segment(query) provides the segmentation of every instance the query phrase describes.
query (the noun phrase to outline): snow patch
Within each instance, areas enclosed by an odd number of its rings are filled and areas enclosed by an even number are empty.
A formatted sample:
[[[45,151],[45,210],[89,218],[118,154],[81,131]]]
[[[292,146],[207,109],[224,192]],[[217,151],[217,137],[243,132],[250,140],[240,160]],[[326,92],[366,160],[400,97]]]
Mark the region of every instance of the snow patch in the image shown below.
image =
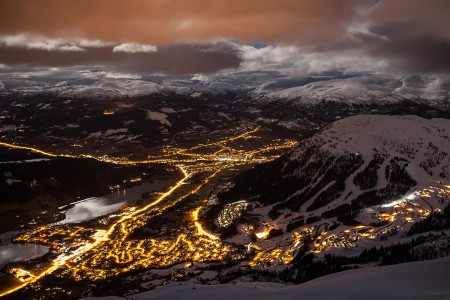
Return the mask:
[[[162,124],[160,125],[172,126],[172,125],[168,119],[168,115],[164,113],[151,111],[147,111],[147,116],[145,117],[149,120],[158,121]]]
[[[176,113],[176,109],[175,111],[174,109],[169,107],[166,107],[161,109],[162,112],[167,114]]]

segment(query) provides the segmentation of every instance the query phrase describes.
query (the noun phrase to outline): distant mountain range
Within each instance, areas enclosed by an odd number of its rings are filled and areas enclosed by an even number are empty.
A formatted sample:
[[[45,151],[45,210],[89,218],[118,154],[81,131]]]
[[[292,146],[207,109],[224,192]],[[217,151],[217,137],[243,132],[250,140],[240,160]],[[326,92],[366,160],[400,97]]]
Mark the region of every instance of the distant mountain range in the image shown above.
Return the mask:
[[[25,94],[48,93],[58,96],[74,97],[78,98],[89,97],[97,97],[104,98],[112,97],[146,95],[155,93],[172,92],[183,94],[221,93],[230,92],[256,99],[270,101],[283,99],[289,101],[293,100],[306,104],[311,104],[323,101],[336,101],[348,103],[364,103],[408,100],[421,101],[426,100],[437,104],[448,103],[450,95],[450,78],[446,75],[402,75],[394,76],[371,74],[346,74],[339,72],[330,72],[302,77],[291,77],[269,72],[245,72],[210,76],[198,75],[192,77],[142,76],[108,72],[100,70],[91,70],[65,73],[45,72],[34,72],[18,75],[14,73],[0,73],[0,94]]]

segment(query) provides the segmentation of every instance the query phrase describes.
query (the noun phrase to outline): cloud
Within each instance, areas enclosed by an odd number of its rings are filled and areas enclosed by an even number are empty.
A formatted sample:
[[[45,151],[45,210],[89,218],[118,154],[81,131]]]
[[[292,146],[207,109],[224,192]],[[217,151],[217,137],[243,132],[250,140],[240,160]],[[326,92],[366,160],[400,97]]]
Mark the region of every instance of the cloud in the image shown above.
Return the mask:
[[[397,0],[389,1],[385,0],[379,2],[367,12],[365,23],[365,30],[359,32],[358,37],[361,42],[360,48],[365,50],[364,55],[388,61],[387,71],[394,72],[426,73],[435,72],[450,72],[450,20],[448,12],[450,11],[450,2],[445,0]]]
[[[116,65],[118,69],[130,72],[143,73],[163,73],[173,75],[177,75],[201,73],[212,73],[231,68],[236,68],[240,66],[241,60],[239,50],[231,44],[220,42],[213,42],[211,43],[183,44],[175,44],[162,46],[158,47],[158,51],[147,53],[122,53],[120,60]],[[116,57],[120,53],[115,53]]]
[[[275,71],[285,75],[296,76],[302,76],[310,74],[325,72],[331,70],[339,70],[349,72],[379,72],[387,69],[387,61],[365,55],[363,49],[348,49],[322,50],[318,51],[316,47],[286,46],[274,46],[272,45],[261,48],[248,45],[235,45],[240,49],[242,61],[240,66],[237,71],[242,72],[264,72]]]
[[[98,48],[110,46],[114,43],[102,41],[97,39],[96,40],[82,39],[75,39],[75,41],[71,41],[81,47],[86,48]]]
[[[349,26],[347,30],[348,34],[353,37],[358,41],[360,42],[363,40],[359,37],[363,37],[363,39],[368,38],[373,38],[380,39],[385,41],[389,41],[390,39],[386,36],[375,33],[364,27],[357,27]]]
[[[39,36],[32,36],[24,34],[20,34],[16,35],[0,35],[0,46],[7,47],[18,47],[30,49],[36,49],[50,51],[83,51],[85,50],[75,43],[74,43],[60,39],[50,39]]]
[[[42,0],[38,1],[18,0],[2,0],[0,12],[0,51],[8,56],[0,59],[0,63],[20,63],[52,65],[65,64],[108,64],[122,72],[163,72],[167,74],[184,74],[207,73],[231,69],[256,70],[280,70],[299,74],[332,68],[346,70],[360,70],[397,73],[406,72],[450,72],[450,20],[448,16],[450,1],[446,0],[276,0],[230,0],[226,1],[214,0],[132,0],[77,0]],[[73,53],[47,58],[36,50]],[[29,49],[30,53],[19,52],[16,59],[4,48]],[[251,46],[259,43],[270,46],[262,48]]]
[[[120,52],[139,53],[157,52],[157,47],[153,45],[144,45],[136,43],[126,43],[114,47],[112,52]]]
[[[84,48],[96,48],[105,47],[112,44],[98,40],[79,39],[75,38],[70,39],[58,38],[50,38],[40,35],[26,34],[20,33],[22,34],[0,35],[0,47],[13,47],[34,50],[57,51],[73,51],[78,52],[87,50]]]
[[[93,65],[102,65],[113,71],[121,73],[131,73],[146,74],[161,73],[171,75],[177,75],[201,73],[212,73],[231,68],[236,68],[240,66],[241,60],[239,49],[230,43],[220,42],[212,42],[210,43],[184,44],[178,44],[159,46],[158,51],[144,52],[113,52],[114,46],[109,46],[93,48],[84,48],[84,51],[55,51],[49,56],[47,49],[37,48],[27,48],[19,46],[0,47],[0,62],[7,65],[33,67],[41,66],[52,67],[86,66]]]
[[[375,57],[381,59],[385,58],[389,62],[386,70],[396,72],[419,73],[450,72],[450,40],[442,40],[432,37],[422,36],[411,38],[398,37],[394,43],[387,42],[385,43],[375,43],[372,41],[367,41],[366,56],[371,57]]]
[[[142,79],[142,76],[134,74],[121,73],[111,72],[106,72],[105,75],[106,78],[117,79]]]
[[[300,48],[295,46],[274,46],[272,45],[261,48],[254,47],[249,45],[242,45],[240,48],[243,60],[241,66],[242,69],[248,71],[255,71],[272,69],[273,70],[287,69],[292,68],[292,66],[302,60],[302,55]]]

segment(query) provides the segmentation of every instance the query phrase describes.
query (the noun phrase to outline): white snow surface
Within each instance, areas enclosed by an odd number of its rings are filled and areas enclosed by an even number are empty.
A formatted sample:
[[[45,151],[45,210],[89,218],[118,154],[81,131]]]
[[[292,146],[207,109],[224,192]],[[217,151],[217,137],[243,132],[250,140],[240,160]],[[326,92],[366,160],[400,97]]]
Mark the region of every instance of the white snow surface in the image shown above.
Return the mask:
[[[165,107],[161,109],[162,112],[167,114],[176,113],[176,110],[172,109],[174,108],[167,107]]]
[[[329,275],[298,285],[286,285],[274,283],[242,283],[218,285],[204,285],[185,283],[174,283],[148,292],[127,296],[127,299],[145,300],[150,299],[168,300],[173,299],[194,300],[213,299],[289,299],[312,300],[326,299],[341,300],[376,300],[380,299],[387,300],[392,299],[411,300],[434,299],[438,300],[450,299],[450,257],[433,260],[379,267],[375,267],[346,271]],[[119,299],[126,299],[121,297],[105,297],[103,298],[84,298],[84,300],[93,299],[102,299],[106,300]]]
[[[164,113],[160,112],[156,112],[152,111],[149,110],[147,113],[147,119],[150,120],[159,121],[161,125],[165,125],[170,126],[172,125],[168,119],[168,115]]]

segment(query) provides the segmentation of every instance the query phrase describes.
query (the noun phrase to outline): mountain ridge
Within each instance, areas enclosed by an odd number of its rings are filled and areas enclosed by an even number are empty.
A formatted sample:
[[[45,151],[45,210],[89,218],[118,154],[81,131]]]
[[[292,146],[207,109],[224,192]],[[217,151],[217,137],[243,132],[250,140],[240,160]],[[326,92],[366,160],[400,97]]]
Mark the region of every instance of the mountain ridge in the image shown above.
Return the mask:
[[[310,137],[302,140],[282,157],[272,162],[255,167],[236,177],[230,188],[217,196],[222,203],[228,203],[244,198],[250,203],[254,203],[254,209],[248,212],[256,216],[257,223],[278,223],[277,227],[287,231],[294,229],[295,220],[299,220],[297,227],[306,224],[316,224],[322,220],[337,220],[345,223],[353,220],[362,209],[383,204],[402,197],[419,189],[437,184],[450,184],[450,119],[425,119],[415,116],[385,116],[366,115],[351,117],[334,122]],[[210,218],[219,209],[214,207],[209,214]]]

